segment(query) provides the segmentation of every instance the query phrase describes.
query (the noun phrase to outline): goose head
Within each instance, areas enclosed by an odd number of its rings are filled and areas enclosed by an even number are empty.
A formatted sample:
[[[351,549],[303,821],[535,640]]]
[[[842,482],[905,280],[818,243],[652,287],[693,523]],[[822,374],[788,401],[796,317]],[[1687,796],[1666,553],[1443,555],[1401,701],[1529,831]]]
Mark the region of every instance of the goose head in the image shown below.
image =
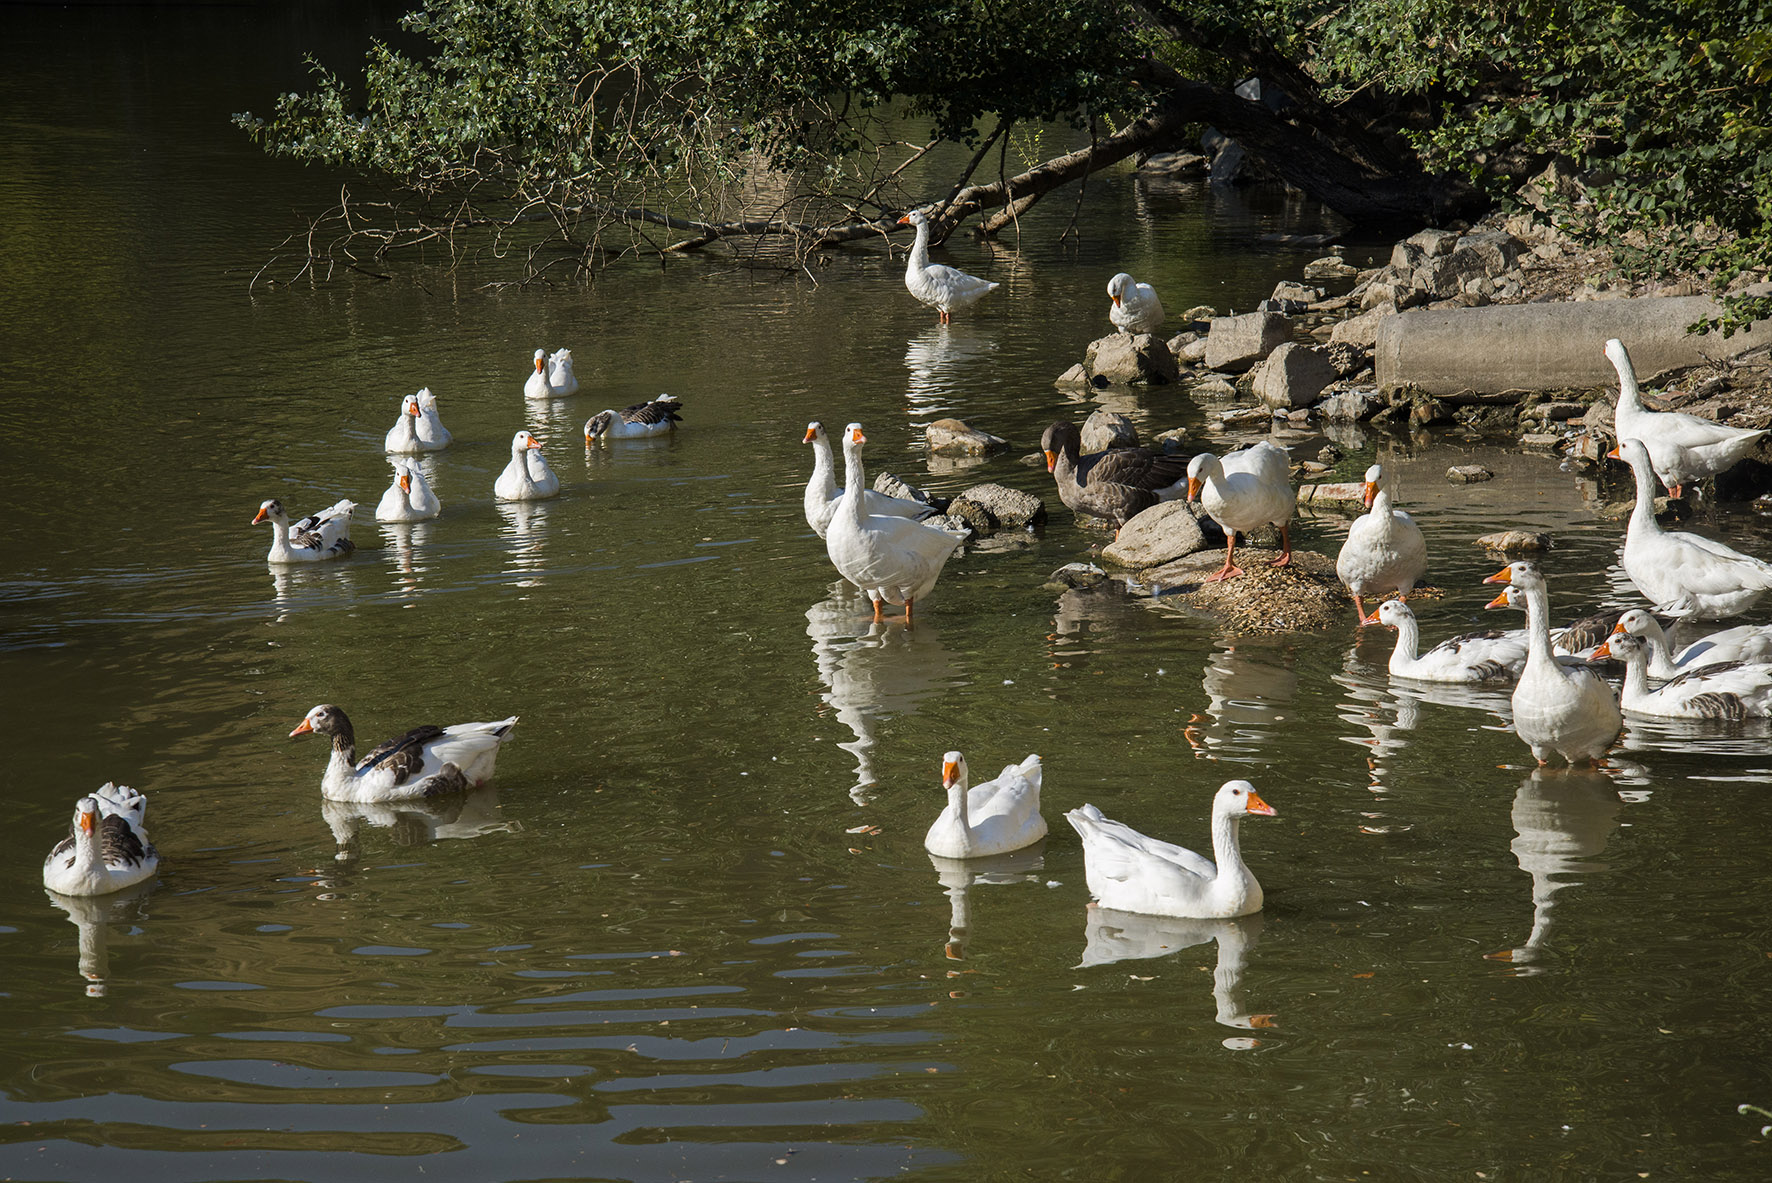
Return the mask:
[[[404,396],[401,406],[401,416],[406,417],[416,417],[421,414],[419,397],[415,394]]]
[[[1510,585],[1505,587],[1490,601],[1483,606],[1487,609],[1512,608],[1524,611],[1526,604],[1524,594],[1518,587]]]
[[[1633,438],[1619,440],[1618,446],[1606,453],[1607,458],[1621,460],[1630,465],[1634,472],[1641,473],[1650,471],[1651,467],[1650,457],[1646,446],[1642,441]]]
[[[1618,630],[1623,628],[1621,623],[1609,638],[1592,651],[1592,659],[1597,660],[1609,658],[1621,661],[1628,665],[1647,660],[1648,644],[1642,637]]]
[[[969,789],[969,770],[962,753],[957,750],[951,750],[944,755],[942,769],[942,782],[944,789],[951,792],[957,790],[963,793]]]
[[[544,373],[545,369],[547,356],[545,349],[535,349],[533,360],[533,365],[536,373]]]
[[[412,485],[412,470],[406,462],[397,460],[394,464],[396,475],[395,480],[403,494],[410,494]]]
[[[1079,447],[1080,433],[1074,424],[1068,421],[1058,421],[1051,424],[1043,433],[1041,445],[1049,472],[1054,470],[1058,456],[1062,453],[1068,453],[1074,456]]]
[[[289,734],[290,738],[315,733],[332,737],[351,734],[351,724],[342,709],[330,704],[320,704],[311,709],[303,719]]]
[[[929,219],[926,213],[920,209],[913,209],[899,218],[896,224],[901,225],[909,224],[916,228],[921,229],[929,224]]]
[[[1509,584],[1517,586],[1524,590],[1530,590],[1534,587],[1543,588],[1546,584],[1542,573],[1536,563],[1526,560],[1521,560],[1512,563],[1482,581],[1486,584]]]
[[[604,433],[608,431],[614,422],[615,416],[614,411],[606,410],[588,419],[584,428],[586,442],[591,443]]]
[[[279,500],[273,498],[262,502],[257,514],[251,524],[258,524],[267,520],[276,523],[287,523],[287,516]]]
[[[1121,305],[1124,296],[1129,289],[1133,287],[1135,281],[1130,274],[1122,272],[1113,276],[1107,284],[1107,293],[1115,306]]]
[[[536,450],[542,447],[541,443],[527,430],[520,430],[514,436],[512,442],[512,457],[522,456],[527,450]]]
[[[78,840],[83,844],[90,842],[98,830],[99,820],[99,805],[97,799],[91,796],[81,797],[76,804],[72,824]]]
[[[859,452],[867,441],[860,424],[853,421],[844,428],[844,447],[846,452],[851,451]]]
[[[1379,491],[1386,484],[1385,475],[1381,465],[1376,463],[1367,468],[1364,478],[1362,502],[1364,506],[1370,509]]]
[[[1383,602],[1371,613],[1360,622],[1365,625],[1382,625],[1393,628],[1400,628],[1405,621],[1413,621],[1415,616],[1411,608],[1401,599],[1391,599]]]
[[[1262,799],[1249,781],[1239,779],[1225,782],[1215,794],[1213,809],[1214,816],[1239,817],[1246,814],[1265,816],[1277,816],[1276,810]]]
[[[1650,613],[1642,609],[1630,609],[1620,616],[1614,626],[1613,635],[1626,634],[1640,638],[1646,638],[1653,633],[1659,633],[1663,631]]]
[[[1223,463],[1215,454],[1203,452],[1195,456],[1190,460],[1187,473],[1187,500],[1192,501],[1198,499],[1202,487],[1207,479],[1223,476]]]
[[[802,444],[809,444],[827,440],[826,431],[821,421],[813,420],[808,423]]]

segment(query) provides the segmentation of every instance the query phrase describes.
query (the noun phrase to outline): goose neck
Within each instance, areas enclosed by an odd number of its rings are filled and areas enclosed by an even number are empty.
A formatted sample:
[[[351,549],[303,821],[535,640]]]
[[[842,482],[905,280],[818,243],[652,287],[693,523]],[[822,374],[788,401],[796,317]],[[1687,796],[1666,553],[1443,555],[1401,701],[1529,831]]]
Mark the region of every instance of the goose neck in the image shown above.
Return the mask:
[[[1411,616],[1405,616],[1397,623],[1397,637],[1391,663],[1393,667],[1411,665],[1418,659],[1419,625],[1417,620]]]
[[[1240,813],[1215,813],[1212,822],[1212,843],[1218,878],[1223,881],[1229,874],[1244,871],[1244,866],[1240,852],[1239,831]]]
[[[1659,532],[1659,525],[1655,517],[1654,504],[1654,478],[1646,463],[1640,464],[1633,460],[1631,466],[1636,484],[1636,497],[1629,525],[1631,529],[1639,529],[1650,533]]]
[[[1641,655],[1627,662],[1622,687],[1622,697],[1627,700],[1637,700],[1650,694],[1648,679],[1647,661]]]
[[[1529,661],[1533,663],[1554,662],[1550,633],[1548,593],[1543,585],[1534,583],[1520,587],[1526,598],[1526,624],[1529,648]]]
[[[859,447],[851,441],[845,445],[845,484],[842,498],[839,504],[839,512],[849,516],[859,523],[863,517],[862,506],[863,492],[866,486],[864,465]]]
[[[949,807],[957,821],[962,850],[971,851],[973,844],[973,837],[969,814],[968,788],[963,780],[948,788]]]
[[[915,239],[909,256],[908,270],[920,272],[928,267],[930,237],[928,222],[924,221],[915,225]]]

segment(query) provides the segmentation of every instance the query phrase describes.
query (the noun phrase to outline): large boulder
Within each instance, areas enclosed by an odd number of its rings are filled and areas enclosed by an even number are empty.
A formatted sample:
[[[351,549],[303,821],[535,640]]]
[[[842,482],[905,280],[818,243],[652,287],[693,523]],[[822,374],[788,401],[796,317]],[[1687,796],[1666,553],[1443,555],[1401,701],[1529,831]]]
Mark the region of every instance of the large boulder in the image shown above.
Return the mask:
[[[1313,406],[1320,400],[1324,389],[1339,377],[1334,362],[1326,350],[1317,346],[1288,341],[1278,346],[1268,358],[1256,386],[1257,397],[1267,406],[1277,411]]]
[[[1119,447],[1138,447],[1140,442],[1137,429],[1128,417],[1120,413],[1098,408],[1087,418],[1080,432],[1082,453],[1089,454]]]
[[[879,471],[873,480],[873,489],[891,497],[918,502],[930,506],[938,512],[942,511],[947,505],[947,499],[933,497],[923,490],[907,482],[887,471]]]
[[[1118,385],[1171,385],[1179,379],[1180,371],[1176,356],[1164,340],[1152,334],[1115,334],[1092,341],[1086,352],[1084,366],[1093,377]]]
[[[1370,351],[1375,344],[1381,323],[1387,318],[1397,314],[1398,308],[1395,302],[1388,300],[1367,309],[1359,315],[1340,322],[1334,326],[1330,336],[1330,344],[1348,344]]]
[[[1047,515],[1043,501],[1032,494],[997,484],[983,484],[969,488],[954,498],[947,508],[948,515],[958,519],[979,534],[988,534],[1007,529],[1023,529],[1044,523]]]
[[[952,418],[942,418],[927,424],[925,440],[929,449],[937,454],[963,456],[981,456],[1008,450],[1007,441]]]
[[[1192,508],[1182,500],[1172,500],[1150,507],[1131,518],[1121,527],[1115,540],[1102,551],[1102,558],[1123,567],[1140,569],[1166,563],[1199,550],[1208,543]]]
[[[1212,318],[1204,352],[1204,363],[1208,369],[1217,371],[1242,372],[1264,358],[1281,344],[1292,338],[1292,323],[1287,317],[1275,313],[1257,312],[1237,316]]]

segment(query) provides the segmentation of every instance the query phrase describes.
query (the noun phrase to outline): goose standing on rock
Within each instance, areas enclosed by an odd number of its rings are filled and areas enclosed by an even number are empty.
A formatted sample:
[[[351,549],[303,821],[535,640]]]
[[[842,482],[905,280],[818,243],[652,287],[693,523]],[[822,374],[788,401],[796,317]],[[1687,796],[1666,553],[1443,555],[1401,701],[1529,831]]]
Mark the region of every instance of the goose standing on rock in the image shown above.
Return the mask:
[[[1623,723],[1619,705],[1609,685],[1596,672],[1584,665],[1560,663],[1553,653],[1550,635],[1548,586],[1536,563],[1520,560],[1486,578],[1483,582],[1507,584],[1524,594],[1529,649],[1527,660],[1513,693],[1511,703],[1516,733],[1527,743],[1539,765],[1547,764],[1553,752],[1573,764],[1585,761],[1597,762],[1617,739]],[[1510,604],[1506,589],[1487,605],[1492,609]]]
[[[590,444],[602,439],[641,438],[665,434],[673,430],[681,418],[678,413],[681,403],[675,395],[662,394],[652,401],[630,405],[621,411],[605,410],[587,420],[584,428],[586,443]]]
[[[251,524],[269,521],[273,527],[273,541],[267,556],[267,562],[282,564],[301,563],[343,558],[354,552],[355,547],[349,535],[352,514],[356,503],[342,499],[329,508],[291,523],[279,500],[270,499],[263,502]]]
[[[497,499],[507,501],[523,501],[547,499],[558,495],[560,488],[559,478],[552,472],[542,452],[540,443],[528,430],[520,430],[513,437],[510,461],[495,482],[494,492]]]
[[[1611,657],[1625,662],[1626,671],[1621,692],[1621,705],[1626,712],[1668,718],[1692,718],[1738,721],[1749,717],[1762,718],[1772,713],[1772,664],[1733,662],[1695,668],[1652,690],[1648,684],[1649,645],[1644,639],[1627,633],[1618,633],[1595,651],[1596,658]]]
[[[1136,282],[1130,274],[1122,272],[1113,276],[1107,284],[1107,293],[1112,301],[1107,315],[1118,331],[1127,334],[1154,333],[1166,318],[1165,310],[1152,285]]]
[[[1188,490],[1188,464],[1184,459],[1139,447],[1120,447],[1086,455],[1081,454],[1081,431],[1070,421],[1056,421],[1043,432],[1041,447],[1063,503],[1078,514],[1112,520],[1117,531],[1131,518],[1157,503],[1182,497]]]
[[[492,776],[499,749],[510,737],[519,717],[514,716],[496,722],[459,724],[451,727],[421,726],[382,744],[360,760],[356,758],[354,728],[342,708],[324,703],[313,708],[288,735],[293,738],[312,733],[331,737],[331,752],[322,783],[322,795],[330,800],[361,804],[421,798],[478,787]]]
[[[833,450],[822,422],[814,420],[808,423],[803,442],[814,446],[814,469],[806,487],[803,503],[807,522],[821,539],[826,538],[830,521],[837,509],[844,491],[836,482]],[[871,488],[863,491],[863,512],[867,515],[885,514],[919,521],[935,514],[936,507],[928,503],[889,495]]]
[[[393,481],[380,500],[375,513],[376,520],[382,522],[415,522],[438,517],[441,511],[441,505],[418,464],[403,458],[396,458],[391,461],[394,471]]]
[[[910,253],[905,280],[906,287],[916,299],[939,310],[940,323],[949,325],[951,312],[971,307],[1000,284],[973,276],[948,265],[929,263],[929,219],[923,210],[913,210],[898,219],[898,225],[909,224],[915,227],[916,237]]]
[[[452,441],[452,434],[441,422],[436,396],[426,387],[418,391],[416,396],[419,404],[419,419],[417,425],[417,435],[426,450],[439,450],[447,447]]]
[[[578,383],[573,373],[570,350],[564,349],[556,351],[551,357],[545,349],[537,349],[533,356],[533,370],[526,380],[524,394],[527,399],[544,399],[569,395],[577,391]]]
[[[1260,911],[1264,901],[1262,888],[1241,857],[1238,825],[1245,815],[1275,816],[1275,812],[1246,780],[1225,781],[1214,796],[1211,817],[1213,859],[1208,859],[1188,849],[1148,837],[1119,822],[1104,817],[1096,807],[1088,803],[1064,815],[1082,839],[1086,879],[1091,894],[1106,908],[1149,915],[1202,919],[1227,919]]]
[[[995,779],[970,787],[968,769],[962,753],[950,750],[943,759],[942,781],[949,803],[928,830],[924,844],[929,853],[943,858],[964,859],[1002,854],[1028,846],[1045,837],[1048,828],[1040,810],[1042,766],[1039,755],[1031,754],[1018,765],[1007,765]]]
[[[69,896],[97,896],[119,891],[148,879],[157,872],[158,855],[147,834],[145,823],[145,796],[130,787],[107,783],[95,793],[78,800],[69,834],[52,851],[43,865],[43,883],[50,891]]]
[[[1620,563],[1630,580],[1660,613],[1699,619],[1714,619],[1738,614],[1751,608],[1772,586],[1772,564],[1741,553],[1720,542],[1691,533],[1665,530],[1656,519],[1650,453],[1642,441],[1628,437],[1606,455],[1629,463],[1636,479],[1636,500],[1628,525]]]
[[[826,532],[827,553],[839,573],[866,594],[872,603],[874,621],[881,621],[884,603],[904,604],[906,624],[911,623],[915,601],[926,596],[935,586],[948,559],[964,540],[965,535],[938,529],[904,517],[866,513],[864,493],[867,486],[861,453],[866,440],[859,423],[850,423],[845,430],[844,446],[846,469],[844,492]]]
[[[1636,438],[1644,443],[1649,455],[1651,468],[1675,499],[1682,496],[1684,484],[1723,472],[1756,450],[1768,429],[1734,428],[1684,412],[1653,412],[1641,402],[1638,382],[1630,356],[1622,341],[1615,338],[1607,341],[1604,348],[1620,379],[1620,393],[1615,412],[1615,433],[1619,441]]]
[[[1419,626],[1413,610],[1402,599],[1385,600],[1361,623],[1382,625],[1397,629],[1397,640],[1388,664],[1388,672],[1395,678],[1448,683],[1470,683],[1513,679],[1520,674],[1528,657],[1528,640],[1524,630],[1490,631],[1462,635],[1446,640],[1418,658]]]
[[[1612,634],[1626,633],[1643,639],[1648,646],[1647,675],[1652,678],[1667,680],[1698,669],[1733,662],[1772,662],[1772,625],[1743,625],[1709,634],[1685,646],[1676,654],[1662,625],[1648,612],[1642,609],[1631,609],[1618,616]]]
[[[1227,545],[1224,567],[1203,581],[1216,582],[1243,573],[1233,562],[1235,533],[1248,533],[1270,524],[1280,527],[1283,553],[1271,565],[1277,567],[1290,563],[1289,521],[1297,502],[1291,486],[1286,452],[1265,439],[1250,447],[1221,458],[1207,452],[1194,456],[1188,466],[1188,499],[1200,499],[1208,514],[1225,529]]]
[[[1421,531],[1407,512],[1392,507],[1391,478],[1379,464],[1372,464],[1365,473],[1363,500],[1369,511],[1351,523],[1336,563],[1337,575],[1351,593],[1361,624],[1368,623],[1363,597],[1395,590],[1404,600],[1427,569],[1426,545]]]

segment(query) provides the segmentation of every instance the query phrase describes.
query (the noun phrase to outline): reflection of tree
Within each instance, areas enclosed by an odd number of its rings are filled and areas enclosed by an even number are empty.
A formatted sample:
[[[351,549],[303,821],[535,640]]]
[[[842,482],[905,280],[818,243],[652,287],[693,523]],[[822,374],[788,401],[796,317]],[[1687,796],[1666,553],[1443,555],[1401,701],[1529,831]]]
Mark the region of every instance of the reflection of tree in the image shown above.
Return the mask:
[[[1604,850],[1623,806],[1611,780],[1605,773],[1591,770],[1560,770],[1551,774],[1537,768],[1522,783],[1513,802],[1512,817],[1517,835],[1511,846],[1521,868],[1532,877],[1533,924],[1524,946],[1490,955],[1495,959],[1513,962],[1521,974],[1541,971],[1529,967],[1539,959],[1551,928],[1556,893],[1579,882],[1570,875],[1604,870],[1606,864],[1592,860]]]
[[[150,879],[122,891],[100,896],[69,896],[46,890],[45,894],[55,906],[63,911],[78,930],[78,971],[87,982],[86,994],[93,997],[103,997],[107,991],[109,940],[108,926],[140,918],[143,914],[141,904],[156,886],[157,880]]]
[[[338,846],[337,861],[352,861],[358,856],[357,839],[363,826],[390,831],[396,846],[416,846],[446,839],[465,839],[495,832],[515,832],[522,828],[518,821],[501,819],[496,784],[486,784],[470,791],[429,800],[368,804],[322,800],[322,812]]]
[[[950,900],[950,919],[946,955],[949,959],[963,960],[972,929],[970,891],[975,884],[1011,884],[1021,882],[1037,882],[1037,873],[1043,868],[1044,841],[1026,848],[989,857],[965,860],[928,855]]]
[[[1130,960],[1164,957],[1190,947],[1216,941],[1218,958],[1214,973],[1215,1020],[1222,1025],[1240,1029],[1273,1027],[1272,1015],[1247,1013],[1238,997],[1248,952],[1253,948],[1264,923],[1261,913],[1229,920],[1209,920],[1156,917],[1107,909],[1091,902],[1086,908],[1085,947],[1078,969]]]

